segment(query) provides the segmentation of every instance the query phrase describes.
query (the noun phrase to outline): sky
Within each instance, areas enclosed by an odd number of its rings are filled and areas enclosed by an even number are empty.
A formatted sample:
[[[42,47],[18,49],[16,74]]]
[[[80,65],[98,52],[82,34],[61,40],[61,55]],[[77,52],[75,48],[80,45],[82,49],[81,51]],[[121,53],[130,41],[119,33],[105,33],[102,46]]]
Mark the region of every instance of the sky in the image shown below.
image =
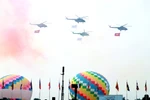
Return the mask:
[[[88,71],[94,71],[99,73],[106,77],[110,84],[110,94],[116,94],[115,84],[118,79],[120,91],[117,93],[126,96],[126,79],[128,82],[131,91],[127,94],[129,99],[135,99],[136,93],[136,81],[138,81],[140,90],[138,92],[138,97],[142,98],[145,93],[144,88],[146,79],[149,87],[149,77],[148,78],[150,64],[148,63],[150,58],[149,47],[150,42],[149,38],[149,30],[150,22],[149,24],[150,12],[148,12],[150,0],[54,0],[28,0],[24,1],[14,2],[14,0],[1,0],[0,3],[2,13],[0,15],[1,19],[1,26],[2,26],[0,30],[1,34],[0,49],[1,47],[0,56],[0,64],[1,68],[0,72],[2,76],[10,74],[18,74],[23,76],[33,81],[33,94],[32,98],[39,97],[39,93],[38,84],[39,78],[41,78],[42,86],[41,95],[41,99],[48,98],[48,84],[49,78],[51,81],[51,97],[58,97],[58,84],[61,79],[61,75],[60,75],[62,66],[65,66],[65,98],[67,99],[68,92],[67,88],[68,84],[68,80],[73,78],[77,74],[81,72]],[[123,25],[127,23],[129,27],[127,31],[122,31],[120,37],[115,37],[113,33],[120,32],[116,29],[112,29],[107,26],[109,25],[114,26]],[[88,16],[86,23],[77,24],[76,22],[66,20],[65,17],[76,18],[76,15],[81,16]],[[82,38],[82,41],[77,41],[77,38],[81,38],[81,36],[72,34],[72,31],[80,32],[84,30],[87,31],[91,31],[90,36]],[[28,23],[39,23],[45,21],[50,22],[47,28],[40,28],[36,26],[32,26]],[[72,29],[71,25],[77,25],[77,29]],[[36,34],[35,35],[34,31],[40,29],[40,33]],[[14,33],[11,31],[15,31]],[[149,88],[148,89],[149,94]]]

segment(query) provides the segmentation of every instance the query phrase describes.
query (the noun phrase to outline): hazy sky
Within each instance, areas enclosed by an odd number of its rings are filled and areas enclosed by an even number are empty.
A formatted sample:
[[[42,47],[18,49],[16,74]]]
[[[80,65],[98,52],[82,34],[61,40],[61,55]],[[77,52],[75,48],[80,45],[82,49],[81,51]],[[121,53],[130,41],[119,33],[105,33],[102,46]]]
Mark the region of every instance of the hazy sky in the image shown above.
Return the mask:
[[[28,25],[31,31],[30,31],[33,36],[33,46],[43,52],[45,59],[41,61],[40,59],[36,62],[28,66],[19,64],[12,59],[6,59],[5,61],[1,61],[1,65],[4,70],[0,70],[1,76],[14,73],[15,74],[19,74],[33,80],[34,89],[33,94],[33,98],[38,97],[39,94],[38,89],[38,79],[41,78],[42,84],[41,99],[48,98],[48,85],[49,77],[51,80],[51,96],[58,96],[58,83],[61,78],[60,74],[61,72],[61,67],[65,65],[65,97],[67,100],[68,94],[67,88],[68,84],[68,80],[80,72],[93,70],[101,74],[107,78],[110,84],[110,94],[116,94],[115,84],[117,79],[119,83],[120,90],[119,94],[126,95],[126,85],[125,83],[128,79],[129,86],[131,91],[127,94],[129,99],[134,99],[136,91],[136,80],[138,81],[140,90],[138,93],[138,97],[142,98],[145,92],[144,90],[145,80],[148,80],[148,88],[149,86],[149,77],[148,78],[150,64],[148,63],[150,58],[150,52],[149,54],[150,47],[149,32],[150,21],[149,23],[150,14],[148,10],[150,2],[149,0],[30,0],[30,13],[28,13],[29,20],[25,23],[38,23],[46,21],[50,22],[47,28],[41,28],[39,34],[35,34],[33,30],[40,29],[36,26],[32,26]],[[78,25],[73,21],[69,21],[65,19],[66,16],[72,18],[77,17],[74,15],[83,16],[88,16],[87,22],[83,24],[79,24],[77,30],[71,28],[72,25]],[[122,32],[120,37],[115,37],[114,34],[116,32],[120,32],[116,29],[110,29],[108,25],[116,26],[126,24],[127,22],[131,26],[128,31]],[[88,31],[92,31],[89,37],[84,37],[81,42],[76,40],[81,36],[72,34],[71,31],[83,31],[84,29]],[[149,88],[148,89],[149,94]]]

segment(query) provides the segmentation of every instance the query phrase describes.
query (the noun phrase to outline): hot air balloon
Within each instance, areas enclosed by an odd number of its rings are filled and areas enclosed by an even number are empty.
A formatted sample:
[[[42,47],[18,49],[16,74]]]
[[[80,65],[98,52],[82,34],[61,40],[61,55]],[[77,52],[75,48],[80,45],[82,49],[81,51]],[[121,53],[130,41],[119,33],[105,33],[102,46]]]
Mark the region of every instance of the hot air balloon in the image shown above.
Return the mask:
[[[106,78],[98,73],[91,71],[85,71],[87,72],[82,72],[78,74],[74,77],[73,78],[70,83],[73,84],[80,84],[80,87],[78,87],[77,92],[77,99],[80,100],[99,100],[99,96],[109,95],[110,87],[110,86]],[[71,97],[74,98],[75,96],[74,88],[72,88],[71,85],[69,89]]]
[[[15,100],[30,100],[32,95],[32,82],[29,81],[29,80],[22,76],[18,75],[9,75],[5,76],[1,78],[0,79],[0,98],[9,98]]]

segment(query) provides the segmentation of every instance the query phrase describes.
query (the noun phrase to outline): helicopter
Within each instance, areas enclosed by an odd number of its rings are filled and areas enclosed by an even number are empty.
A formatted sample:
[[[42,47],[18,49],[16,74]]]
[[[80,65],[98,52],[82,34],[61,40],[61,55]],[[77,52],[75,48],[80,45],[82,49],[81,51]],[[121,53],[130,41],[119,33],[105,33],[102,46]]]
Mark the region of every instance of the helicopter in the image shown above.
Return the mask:
[[[46,23],[47,21],[44,22],[39,24],[32,24],[30,23],[30,25],[36,25],[41,28],[43,27],[45,28],[45,27],[48,27],[46,24],[43,24]],[[48,24],[48,23],[47,24]]]
[[[88,33],[92,31],[85,32],[85,29],[83,32],[79,33],[71,32],[74,34],[78,34],[84,37],[85,36],[89,36],[89,34]]]
[[[78,23],[84,23],[87,22],[83,19],[89,16],[79,17],[76,15],[78,18],[68,18],[66,17],[67,20],[73,20]]]
[[[121,31],[124,31],[122,30],[127,31],[128,30],[127,27],[124,27],[128,24],[125,24],[119,27],[115,27],[109,26],[111,28],[116,28]]]

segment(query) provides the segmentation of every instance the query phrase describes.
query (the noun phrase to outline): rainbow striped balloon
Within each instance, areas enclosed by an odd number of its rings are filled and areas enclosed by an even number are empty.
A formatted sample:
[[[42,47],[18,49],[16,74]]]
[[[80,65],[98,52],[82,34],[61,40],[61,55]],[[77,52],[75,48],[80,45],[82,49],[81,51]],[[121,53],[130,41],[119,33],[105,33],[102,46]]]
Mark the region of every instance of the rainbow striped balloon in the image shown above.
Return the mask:
[[[91,71],[85,71],[87,72],[83,72],[78,74],[74,77],[73,78],[71,82],[69,83],[74,84],[80,84],[80,88],[78,88],[77,95],[78,100],[99,100],[99,96],[102,95],[109,95],[110,87],[108,82],[106,78],[99,74],[95,72]],[[73,88],[68,89],[70,90],[70,94],[73,99],[75,95],[74,90]]]
[[[31,99],[32,93],[31,85],[29,80],[22,76],[18,75],[13,75],[14,74],[10,75],[7,75],[1,78],[0,79],[0,91],[4,94],[0,96],[0,98],[2,98],[1,96],[9,98],[13,98],[13,100],[27,100]],[[12,85],[13,83],[13,87]]]
[[[23,76],[17,75],[9,75],[5,76],[1,78],[0,79],[0,87],[2,90],[2,84],[4,80],[4,85],[5,89],[11,89],[12,87],[12,81],[14,85],[14,89],[20,89],[21,83],[22,85],[22,89],[25,90],[29,90],[30,86],[30,82],[25,78]]]

